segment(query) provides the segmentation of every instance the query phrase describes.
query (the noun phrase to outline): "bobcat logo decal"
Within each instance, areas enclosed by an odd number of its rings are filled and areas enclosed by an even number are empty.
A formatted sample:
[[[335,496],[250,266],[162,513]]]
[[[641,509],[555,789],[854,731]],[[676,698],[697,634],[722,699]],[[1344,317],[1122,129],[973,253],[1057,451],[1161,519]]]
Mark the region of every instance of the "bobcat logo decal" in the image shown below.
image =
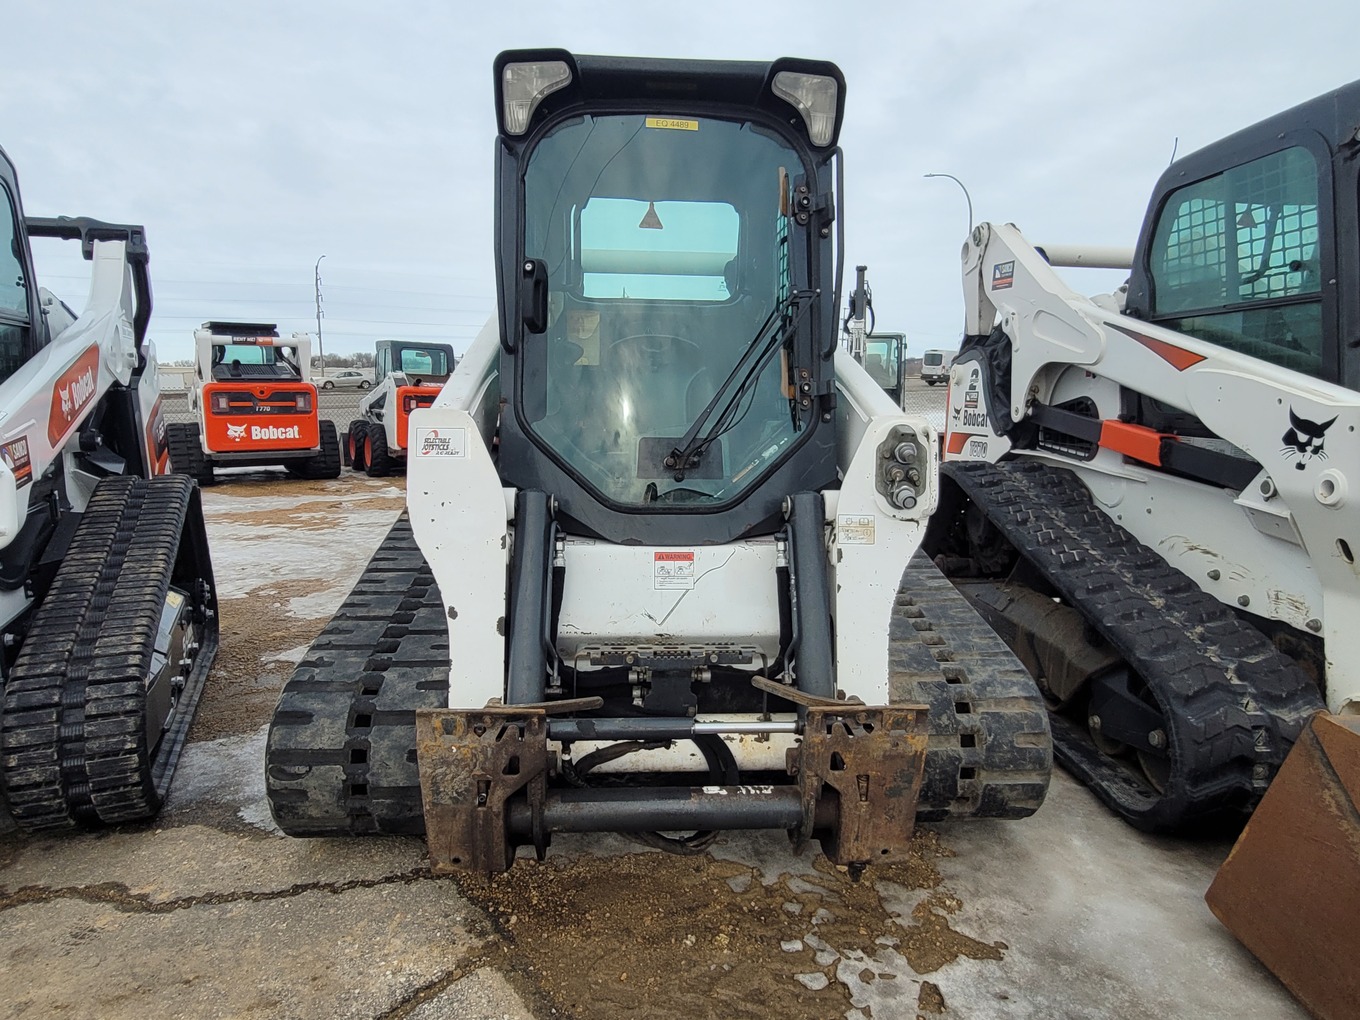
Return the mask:
[[[1324,449],[1325,432],[1336,421],[1336,417],[1320,423],[1299,416],[1291,407],[1290,412],[1290,420],[1291,426],[1282,437],[1282,441],[1285,445],[1281,452],[1284,457],[1296,459],[1295,468],[1302,471],[1307,461],[1313,458],[1327,459],[1327,455]]]
[[[235,425],[229,424],[226,427],[228,438],[238,442],[244,438],[246,430],[246,424]]]

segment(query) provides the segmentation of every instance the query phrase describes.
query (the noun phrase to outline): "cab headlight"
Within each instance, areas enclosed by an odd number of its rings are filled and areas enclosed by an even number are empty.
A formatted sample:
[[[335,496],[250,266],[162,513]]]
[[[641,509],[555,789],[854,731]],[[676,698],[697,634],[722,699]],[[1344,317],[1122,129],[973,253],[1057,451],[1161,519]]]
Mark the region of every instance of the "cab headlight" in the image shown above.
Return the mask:
[[[835,121],[837,108],[838,84],[834,78],[791,71],[781,71],[775,74],[772,84],[772,90],[776,95],[792,104],[802,115],[811,141],[814,145],[823,146],[829,144],[835,133]]]
[[[502,71],[502,96],[505,131],[511,135],[523,135],[527,130],[534,111],[544,98],[569,84],[572,72],[564,61],[539,62],[506,64]]]

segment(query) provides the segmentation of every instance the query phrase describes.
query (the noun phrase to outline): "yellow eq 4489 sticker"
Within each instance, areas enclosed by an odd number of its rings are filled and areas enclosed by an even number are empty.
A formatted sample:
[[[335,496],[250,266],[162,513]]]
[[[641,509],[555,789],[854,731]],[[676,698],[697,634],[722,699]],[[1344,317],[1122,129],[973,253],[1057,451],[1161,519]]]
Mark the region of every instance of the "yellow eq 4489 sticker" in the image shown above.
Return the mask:
[[[699,121],[665,117],[645,117],[645,126],[649,128],[698,131],[699,127]]]

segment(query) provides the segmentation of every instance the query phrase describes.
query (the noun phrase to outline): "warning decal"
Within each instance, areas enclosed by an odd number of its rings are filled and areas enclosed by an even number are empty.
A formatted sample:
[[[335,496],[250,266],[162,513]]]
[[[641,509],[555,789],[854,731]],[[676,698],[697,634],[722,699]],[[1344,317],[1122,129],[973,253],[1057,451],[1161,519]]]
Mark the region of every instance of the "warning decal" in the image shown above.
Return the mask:
[[[691,551],[668,551],[654,551],[654,590],[692,590],[695,582],[695,553]]]
[[[25,436],[0,446],[0,457],[15,477],[16,488],[20,488],[32,481],[32,470],[28,439]]]
[[[874,545],[876,537],[876,517],[872,514],[862,515],[842,514],[837,516],[837,542],[841,545]]]

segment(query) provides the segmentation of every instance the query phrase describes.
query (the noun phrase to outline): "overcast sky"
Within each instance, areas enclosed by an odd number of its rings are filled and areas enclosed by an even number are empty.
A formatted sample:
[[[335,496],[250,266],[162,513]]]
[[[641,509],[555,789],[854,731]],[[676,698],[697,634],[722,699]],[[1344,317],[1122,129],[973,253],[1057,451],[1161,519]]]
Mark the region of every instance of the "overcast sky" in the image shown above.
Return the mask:
[[[191,355],[193,327],[210,318],[276,321],[284,332],[315,329],[313,269],[320,254],[326,352],[370,351],[375,337],[447,338],[461,351],[494,309],[491,189],[494,124],[491,61],[502,48],[554,45],[585,53],[761,60],[790,55],[834,59],[849,82],[842,145],[846,153],[848,265],[868,264],[879,329],[907,332],[912,353],[957,345],[963,316],[957,256],[968,225],[964,194],[952,181],[922,175],[950,172],[968,185],[976,220],[1015,221],[1032,241],[1133,245],[1152,186],[1170,158],[1357,77],[1360,7],[1354,0],[1306,2],[972,3],[636,2],[398,3],[150,0],[30,2],[6,4],[0,83],[0,144],[16,164],[28,215],[88,215],[147,226],[155,304],[151,333],[165,362]],[[43,243],[39,281],[79,309],[85,298],[81,268]],[[1109,290],[1118,277],[1087,273],[1081,291]]]

